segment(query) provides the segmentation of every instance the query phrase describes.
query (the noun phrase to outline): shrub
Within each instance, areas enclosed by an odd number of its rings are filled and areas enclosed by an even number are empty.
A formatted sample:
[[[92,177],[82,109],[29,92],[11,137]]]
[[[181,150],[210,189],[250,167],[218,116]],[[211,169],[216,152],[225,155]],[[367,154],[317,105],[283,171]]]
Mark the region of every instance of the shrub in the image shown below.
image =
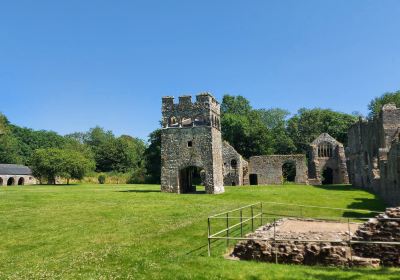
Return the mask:
[[[98,176],[98,180],[99,184],[105,184],[106,178],[106,176],[102,174]]]

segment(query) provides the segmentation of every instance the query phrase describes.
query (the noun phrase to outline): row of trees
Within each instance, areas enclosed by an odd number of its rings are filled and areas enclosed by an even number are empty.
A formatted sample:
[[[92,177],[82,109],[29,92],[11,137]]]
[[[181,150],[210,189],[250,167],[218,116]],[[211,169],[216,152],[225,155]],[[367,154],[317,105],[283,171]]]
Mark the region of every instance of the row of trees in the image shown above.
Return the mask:
[[[130,182],[147,182],[158,183],[160,179],[161,151],[161,130],[157,129],[149,135],[148,144],[137,138],[125,135],[117,137],[111,132],[98,127],[93,128],[86,132],[78,132],[63,136],[51,131],[37,131],[12,125],[5,116],[0,114],[0,163],[19,163],[31,166],[36,176],[51,183],[55,183],[55,177],[62,177],[68,179],[81,179],[90,172],[113,172],[130,173]],[[346,114],[327,109],[301,109],[291,117],[289,112],[280,108],[268,109],[254,109],[246,98],[239,96],[224,95],[221,105],[221,121],[223,138],[232,144],[239,153],[248,158],[254,155],[273,154],[290,154],[307,152],[308,144],[322,133],[327,132],[343,143],[347,143],[347,130],[358,118],[360,114]],[[400,107],[400,91],[387,93],[371,101],[369,118],[376,117],[384,104],[393,103]]]

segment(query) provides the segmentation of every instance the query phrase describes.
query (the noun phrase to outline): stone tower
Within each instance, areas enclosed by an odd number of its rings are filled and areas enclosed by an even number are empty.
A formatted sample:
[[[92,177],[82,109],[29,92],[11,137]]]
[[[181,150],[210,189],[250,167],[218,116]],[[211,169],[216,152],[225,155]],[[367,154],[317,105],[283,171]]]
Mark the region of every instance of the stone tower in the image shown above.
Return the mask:
[[[220,105],[212,95],[208,93],[204,93],[196,96],[196,101],[192,102],[191,96],[180,96],[178,104],[174,103],[174,97],[162,97],[162,130],[161,137],[162,141],[161,148],[161,189],[163,192],[180,193],[186,193],[195,191],[195,187],[193,181],[193,172],[201,169],[201,177],[207,193],[210,194],[224,193],[223,178],[222,139],[221,135],[220,114]]]

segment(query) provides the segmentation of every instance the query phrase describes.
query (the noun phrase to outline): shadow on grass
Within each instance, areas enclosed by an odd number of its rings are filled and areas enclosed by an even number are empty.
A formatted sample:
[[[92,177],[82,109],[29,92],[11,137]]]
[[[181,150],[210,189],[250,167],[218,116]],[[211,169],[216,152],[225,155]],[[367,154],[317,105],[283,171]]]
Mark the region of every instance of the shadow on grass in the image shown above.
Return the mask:
[[[117,191],[115,192],[126,193],[159,193],[162,191],[158,190],[144,190],[136,189],[134,190],[127,190]]]
[[[343,191],[357,191],[362,189],[354,187],[351,185],[313,185],[314,188],[322,189],[326,190]]]
[[[311,272],[306,273],[307,276],[311,278],[315,278],[323,280],[330,280],[334,279],[345,280],[353,280],[364,279],[367,275],[373,279],[375,275],[379,277],[385,276],[385,279],[389,280],[400,279],[396,272],[388,268],[372,269],[364,269],[356,268],[344,269],[338,270],[337,268],[321,267],[317,268],[322,268],[328,273],[322,273],[317,270],[315,273]],[[358,273],[355,275],[348,275],[341,273],[343,272]],[[331,274],[335,272],[335,274]]]

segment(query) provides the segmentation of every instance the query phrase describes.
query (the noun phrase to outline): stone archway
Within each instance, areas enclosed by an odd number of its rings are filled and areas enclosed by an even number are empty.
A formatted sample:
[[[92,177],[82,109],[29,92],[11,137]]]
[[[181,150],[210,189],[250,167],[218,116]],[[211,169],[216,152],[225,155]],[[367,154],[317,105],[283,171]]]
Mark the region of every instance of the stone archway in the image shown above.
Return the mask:
[[[196,185],[204,185],[205,175],[204,169],[200,167],[194,166],[190,166],[180,169],[179,174],[179,193],[183,194],[184,193],[195,193],[196,191]]]
[[[4,178],[0,177],[0,186],[3,186],[3,179]]]
[[[10,177],[7,181],[7,186],[10,186],[15,185],[15,179],[12,177]]]
[[[22,177],[20,177],[18,181],[18,185],[24,185],[25,183],[25,179]]]

